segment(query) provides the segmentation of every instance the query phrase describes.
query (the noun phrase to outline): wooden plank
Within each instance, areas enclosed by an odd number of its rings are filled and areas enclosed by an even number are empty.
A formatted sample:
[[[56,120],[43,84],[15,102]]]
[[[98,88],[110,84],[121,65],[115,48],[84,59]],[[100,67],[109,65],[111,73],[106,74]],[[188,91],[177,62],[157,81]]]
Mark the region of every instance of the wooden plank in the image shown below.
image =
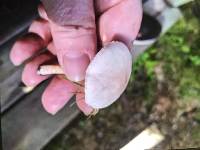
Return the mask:
[[[6,113],[3,116],[1,122],[2,133],[2,137],[3,149],[8,150],[39,150],[62,129],[79,113],[78,109],[74,106],[73,107],[67,106],[54,116],[47,113],[42,107],[40,98],[45,86],[44,84],[39,87],[30,94],[23,99],[16,105]]]
[[[123,146],[120,150],[131,150],[135,149],[140,150],[149,150],[156,146],[157,145],[165,139],[165,137],[160,131],[156,125],[157,124],[153,124],[151,125],[145,129],[138,135],[127,144],[128,145]],[[144,142],[145,140],[145,144]]]
[[[39,0],[3,0],[1,1],[0,2],[0,17],[1,21],[0,28],[0,45],[4,44],[6,42],[13,37],[18,34],[26,28],[27,28],[32,20],[37,17],[37,5],[39,4]]]
[[[18,98],[19,98],[25,94],[22,90],[22,87],[19,86],[21,82],[21,74],[23,66],[17,67],[14,66],[11,62],[9,58],[9,56],[10,50],[13,44],[13,42],[21,35],[18,35],[10,41],[5,44],[2,47],[1,45],[0,58],[0,71],[1,69],[0,78],[0,94],[1,100],[0,98],[1,104],[1,112],[3,112],[10,106],[16,102]],[[23,34],[22,32],[21,34]]]
[[[0,71],[1,69],[0,78],[0,90],[1,112],[3,112],[9,107],[13,104],[21,97],[25,94],[22,90],[23,89],[19,85],[21,81],[21,75],[22,67],[24,66],[17,67],[13,66],[9,58],[10,49],[17,38],[27,32],[27,27],[31,24],[32,20],[36,18],[38,16],[37,11],[37,6],[39,2],[39,0],[5,0],[0,2],[0,17],[1,21],[0,28]]]
[[[26,93],[22,91],[24,90],[23,89],[20,85],[21,81],[21,70],[19,70],[10,75],[8,79],[7,79],[2,82],[1,82],[0,86],[1,106],[1,112],[3,112],[7,109],[13,104]]]
[[[11,49],[14,42],[17,38],[16,38],[11,41],[7,43],[0,47],[0,63],[1,61],[0,66],[0,71],[1,69],[0,78],[0,82],[1,82],[7,78],[8,78],[8,76],[14,72],[14,70],[15,72],[17,68],[12,64],[9,58],[10,49]]]
[[[21,16],[16,16],[19,20],[13,25],[12,30],[10,26],[9,31],[5,30],[5,32],[0,38],[0,71],[1,69],[0,78],[0,94],[1,100],[0,98],[1,104],[1,112],[3,112],[9,107],[17,101],[20,97],[24,96],[25,93],[22,91],[22,87],[18,87],[21,81],[21,73],[23,66],[17,67],[14,66],[11,62],[9,58],[10,48],[11,50],[12,46],[17,39],[21,36],[27,32],[27,27],[29,26],[33,19],[37,17],[37,13],[32,11],[37,9],[36,5],[36,1],[35,1],[33,6],[31,6],[32,7],[36,7],[29,10],[31,11],[25,10],[21,13],[25,12],[29,13],[24,16],[26,17],[19,18]],[[0,31],[2,31],[2,23],[0,26]],[[34,2],[32,1],[27,8],[28,7]],[[7,24],[3,23],[3,27]],[[25,7],[24,4],[23,7]]]

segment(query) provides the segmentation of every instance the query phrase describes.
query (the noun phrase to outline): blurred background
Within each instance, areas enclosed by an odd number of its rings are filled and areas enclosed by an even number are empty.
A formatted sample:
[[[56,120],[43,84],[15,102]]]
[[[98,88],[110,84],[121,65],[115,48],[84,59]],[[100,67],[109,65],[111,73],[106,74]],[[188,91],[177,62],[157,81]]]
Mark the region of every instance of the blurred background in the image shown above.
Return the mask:
[[[3,149],[10,150],[35,150],[39,149],[48,150],[114,150],[119,149],[125,145],[143,131],[153,125],[159,132],[163,139],[158,142],[154,149],[189,148],[200,147],[200,41],[200,0],[143,0],[144,14],[142,25],[136,41],[134,41],[132,50],[134,61],[132,75],[128,87],[118,101],[109,107],[101,110],[95,116],[87,117],[80,113],[74,103],[72,102],[56,115],[52,116],[45,112],[41,104],[41,95],[48,81],[34,89],[21,84],[21,73],[23,66],[14,67],[9,60],[9,52],[11,47],[16,39],[27,32],[27,29],[33,19],[38,18],[37,7],[39,1],[35,0],[4,0],[0,2],[0,17],[2,21],[0,24],[0,81],[1,117],[2,139]],[[144,146],[148,142],[143,139]],[[131,149],[139,149],[135,147]]]

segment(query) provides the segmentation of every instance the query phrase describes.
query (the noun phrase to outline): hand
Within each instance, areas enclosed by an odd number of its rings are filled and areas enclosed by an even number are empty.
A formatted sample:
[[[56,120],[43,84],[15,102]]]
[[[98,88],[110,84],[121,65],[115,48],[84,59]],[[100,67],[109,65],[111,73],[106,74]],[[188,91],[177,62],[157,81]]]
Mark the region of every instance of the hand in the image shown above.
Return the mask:
[[[97,49],[97,37],[96,33],[99,35],[101,44],[103,45],[114,40],[123,41],[130,49],[132,41],[136,38],[141,23],[142,13],[141,3],[140,0],[95,0],[93,6],[93,0],[84,1],[80,0],[71,1],[67,0],[67,3],[59,5],[58,9],[67,9],[64,11],[54,10],[50,7],[44,8],[41,4],[38,9],[40,17],[32,23],[27,34],[18,40],[14,45],[10,53],[10,57],[14,65],[19,65],[29,58],[34,56],[39,53],[36,57],[32,58],[31,61],[27,62],[22,74],[22,80],[26,86],[36,86],[51,76],[41,76],[37,74],[38,67],[45,63],[54,61],[56,57],[64,72],[69,80],[64,79],[62,76],[54,76],[51,82],[42,95],[42,103],[47,112],[54,114],[58,112],[69,100],[76,93],[76,102],[81,111],[88,115],[94,110],[84,102],[84,94],[82,89],[72,81],[78,82],[84,80],[85,71],[92,58],[95,56]],[[46,48],[50,51],[41,52],[42,48]],[[96,21],[98,25],[95,24],[95,12],[96,14]],[[44,6],[47,5],[44,0]]]

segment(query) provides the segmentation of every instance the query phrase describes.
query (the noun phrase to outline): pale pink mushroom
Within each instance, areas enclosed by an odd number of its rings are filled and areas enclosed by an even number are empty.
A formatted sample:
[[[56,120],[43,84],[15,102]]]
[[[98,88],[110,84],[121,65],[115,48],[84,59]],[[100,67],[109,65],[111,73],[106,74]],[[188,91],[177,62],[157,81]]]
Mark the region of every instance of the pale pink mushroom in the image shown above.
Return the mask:
[[[111,42],[101,49],[94,58],[89,65],[86,71],[85,84],[85,102],[90,106],[96,109],[104,108],[110,105],[118,99],[125,89],[128,83],[131,74],[132,64],[132,58],[131,53],[130,53],[128,48],[123,43],[119,42]],[[61,68],[61,67],[53,65],[47,65],[45,66],[41,66],[39,71],[38,72],[38,73],[43,75],[56,74],[64,74]]]
[[[85,84],[85,100],[88,105],[94,108],[104,108],[110,105],[118,99],[125,89],[128,83],[131,74],[132,64],[132,58],[131,54],[128,49],[123,43],[119,42],[111,42],[99,51],[89,65],[86,71]]]

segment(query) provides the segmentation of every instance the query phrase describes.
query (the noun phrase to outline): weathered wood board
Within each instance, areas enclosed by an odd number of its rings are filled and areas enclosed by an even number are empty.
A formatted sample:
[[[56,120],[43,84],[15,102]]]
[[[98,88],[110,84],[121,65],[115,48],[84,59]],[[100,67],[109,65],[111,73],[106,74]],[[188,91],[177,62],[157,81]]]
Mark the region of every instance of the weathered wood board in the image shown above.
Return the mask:
[[[16,67],[10,62],[9,55],[10,49],[12,45],[13,42],[10,42],[6,44],[2,46],[1,45],[0,60],[1,61],[0,68],[1,71],[0,76],[0,94],[1,100],[0,98],[1,104],[1,112],[3,112],[21,96],[23,95],[22,88],[18,85],[20,85],[21,79],[22,66],[20,67]]]
[[[2,133],[2,141],[4,150],[38,150],[46,144],[53,137],[71,121],[79,112],[75,105],[71,107],[68,105],[60,112],[54,116],[47,113],[42,107],[40,98],[44,88],[46,84],[43,84],[35,90],[29,95],[24,98],[11,109],[3,116],[1,121]]]
[[[25,94],[22,90],[23,89],[19,85],[21,81],[21,75],[22,67],[24,66],[17,67],[13,66],[11,62],[10,63],[9,54],[10,50],[14,42],[18,37],[22,35],[26,32],[28,27],[31,23],[34,18],[38,17],[37,10],[37,6],[39,2],[38,0],[32,0],[28,1],[24,0],[9,0],[5,1],[5,0],[0,2],[0,17],[1,21],[0,28],[0,71],[1,69],[0,76],[0,94],[1,108],[1,112],[3,112],[7,109],[13,104],[22,96]]]
[[[0,28],[0,45],[4,44],[6,42],[10,39],[24,30],[36,16],[37,14],[37,5],[39,4],[39,0],[1,0],[0,3],[0,21],[1,19]]]

